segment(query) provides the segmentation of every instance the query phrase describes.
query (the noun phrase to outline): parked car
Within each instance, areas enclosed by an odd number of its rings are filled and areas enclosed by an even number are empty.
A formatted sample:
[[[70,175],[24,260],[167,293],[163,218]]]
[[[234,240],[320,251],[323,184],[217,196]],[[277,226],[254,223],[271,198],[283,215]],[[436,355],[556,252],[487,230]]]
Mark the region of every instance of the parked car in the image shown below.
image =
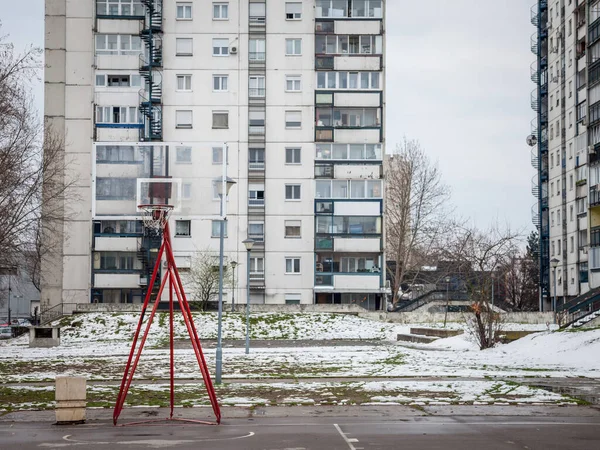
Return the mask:
[[[12,320],[12,326],[28,327],[32,325],[29,319],[16,319]]]
[[[12,338],[12,331],[11,327],[7,326],[3,326],[5,327],[0,327],[0,339],[8,339]]]

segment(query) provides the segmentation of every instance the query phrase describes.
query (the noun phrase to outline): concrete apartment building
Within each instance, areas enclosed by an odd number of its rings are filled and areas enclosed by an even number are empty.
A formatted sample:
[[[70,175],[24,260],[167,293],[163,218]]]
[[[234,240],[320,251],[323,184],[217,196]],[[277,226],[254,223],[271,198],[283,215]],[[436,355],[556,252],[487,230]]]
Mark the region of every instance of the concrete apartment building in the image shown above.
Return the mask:
[[[124,0],[46,0],[46,25],[45,116],[64,139],[73,199],[64,205],[66,224],[53,237],[61,251],[43,266],[42,310],[61,303],[129,303],[142,301],[158,242],[145,234],[136,205],[147,198],[142,180],[169,177],[178,195],[179,206],[170,219],[176,262],[185,275],[198,251],[219,254],[219,201],[214,180],[222,176],[225,148],[227,153],[227,175],[237,181],[227,197],[225,259],[236,262],[234,295],[243,302],[249,281],[252,303],[356,303],[370,309],[382,308],[385,299],[382,159],[384,152],[385,75],[384,0],[242,0],[216,1]],[[246,279],[246,250],[242,242],[249,236],[257,242],[251,252],[250,279]]]
[[[532,8],[532,22],[536,29],[531,42],[532,50],[538,59],[531,65],[532,80],[537,84],[532,94],[532,106],[538,115],[532,122],[532,163],[537,172],[533,180],[533,194],[539,200],[532,210],[534,223],[540,232],[541,303],[545,311],[552,308],[552,299],[556,294],[558,307],[600,285],[600,167],[599,163],[600,145],[600,2],[580,0],[539,0]]]

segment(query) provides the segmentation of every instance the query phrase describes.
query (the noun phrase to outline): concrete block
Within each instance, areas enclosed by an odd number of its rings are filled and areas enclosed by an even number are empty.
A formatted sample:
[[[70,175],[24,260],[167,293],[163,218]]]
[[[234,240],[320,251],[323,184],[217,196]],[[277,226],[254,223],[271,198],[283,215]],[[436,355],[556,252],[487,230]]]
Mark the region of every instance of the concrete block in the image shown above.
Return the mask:
[[[60,345],[60,327],[42,326],[29,327],[29,348],[46,348],[58,346]]]
[[[57,403],[55,411],[57,424],[64,424],[83,423],[86,419],[86,379],[82,377],[57,377],[56,381],[55,398]]]

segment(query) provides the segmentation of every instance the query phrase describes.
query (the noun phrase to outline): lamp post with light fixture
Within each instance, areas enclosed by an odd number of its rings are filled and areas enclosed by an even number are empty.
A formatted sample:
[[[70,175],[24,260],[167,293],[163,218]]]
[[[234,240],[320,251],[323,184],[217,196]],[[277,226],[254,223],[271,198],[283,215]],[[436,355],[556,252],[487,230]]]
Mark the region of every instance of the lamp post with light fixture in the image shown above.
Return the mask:
[[[559,259],[553,258],[550,262],[550,264],[553,270],[554,274],[554,292],[552,309],[553,311],[553,318],[555,325],[556,323],[556,306],[557,290],[556,269],[559,263]]]
[[[249,325],[250,303],[250,253],[253,246],[255,242],[253,239],[249,238],[243,241],[247,251],[247,291],[246,314],[246,334],[245,353],[249,355]]]
[[[225,211],[226,211],[225,205],[227,196],[231,188],[236,182],[232,179],[226,176],[226,163],[224,163],[224,176],[216,180],[217,193],[220,199],[220,234],[219,243],[220,247],[219,252],[219,283],[218,306],[218,322],[217,339],[215,380],[216,384],[221,384],[222,372],[222,320],[223,298],[223,274],[224,252],[224,234],[226,219]],[[227,147],[225,147],[224,161],[227,161]]]

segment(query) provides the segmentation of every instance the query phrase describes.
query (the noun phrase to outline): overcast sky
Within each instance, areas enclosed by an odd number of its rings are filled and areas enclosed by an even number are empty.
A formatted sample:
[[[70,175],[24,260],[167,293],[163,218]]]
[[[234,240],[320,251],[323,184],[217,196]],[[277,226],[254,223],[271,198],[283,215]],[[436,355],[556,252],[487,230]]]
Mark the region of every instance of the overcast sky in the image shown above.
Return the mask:
[[[405,136],[411,139],[418,139],[432,159],[439,162],[445,182],[452,188],[452,202],[460,216],[471,219],[479,226],[484,227],[496,219],[515,228],[532,229],[530,211],[535,200],[531,195],[531,178],[535,175],[530,163],[530,150],[525,143],[534,114],[529,105],[529,95],[534,86],[529,77],[529,66],[535,57],[529,52],[530,35],[535,31],[530,22],[530,7],[534,0],[430,0],[426,3],[403,0],[388,0],[387,29],[387,119],[386,140],[389,152]],[[29,43],[43,46],[44,0],[0,0],[0,19],[3,24],[1,34],[10,34],[10,39],[20,48]],[[35,89],[42,107],[42,88]]]

